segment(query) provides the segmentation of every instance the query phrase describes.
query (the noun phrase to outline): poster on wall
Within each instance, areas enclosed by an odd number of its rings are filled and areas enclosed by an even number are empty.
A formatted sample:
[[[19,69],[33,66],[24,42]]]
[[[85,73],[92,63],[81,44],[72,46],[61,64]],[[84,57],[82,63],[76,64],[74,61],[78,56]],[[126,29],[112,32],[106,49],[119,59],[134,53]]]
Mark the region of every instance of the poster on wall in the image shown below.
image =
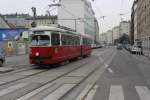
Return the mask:
[[[0,41],[9,40],[13,40],[16,36],[20,36],[21,33],[25,31],[27,31],[27,29],[0,29]]]

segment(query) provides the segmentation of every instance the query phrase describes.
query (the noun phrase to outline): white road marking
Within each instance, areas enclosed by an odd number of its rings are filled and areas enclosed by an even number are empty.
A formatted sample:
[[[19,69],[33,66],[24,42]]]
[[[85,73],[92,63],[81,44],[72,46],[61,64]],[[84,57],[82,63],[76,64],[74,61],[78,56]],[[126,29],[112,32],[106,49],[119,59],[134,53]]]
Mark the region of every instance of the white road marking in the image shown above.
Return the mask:
[[[150,100],[150,91],[147,87],[143,86],[137,86],[135,87],[138,94],[141,100]]]
[[[17,99],[15,100],[26,100],[30,98],[40,92],[48,88],[54,84],[48,84],[44,86],[42,86],[42,87],[35,90]]]
[[[98,85],[95,85],[92,90],[88,93],[88,96],[84,99],[87,100],[93,100],[93,99],[98,87]]]
[[[79,95],[76,99],[77,100],[83,100],[83,99],[87,94],[89,92],[93,85],[87,85],[84,89]]]
[[[122,86],[118,85],[113,85],[112,87],[111,85],[110,91],[109,100],[124,100],[123,90]]]
[[[108,68],[108,71],[111,73],[113,73],[113,70],[110,68]]]
[[[24,87],[30,84],[28,83],[20,83],[18,84],[17,84],[13,86],[7,88],[0,91],[0,96],[6,95],[7,94],[16,90]]]
[[[54,91],[54,92],[50,94],[42,100],[58,100],[64,95],[77,84],[65,84],[63,85],[59,88]]]
[[[108,68],[109,65],[105,63],[104,64],[105,68]]]

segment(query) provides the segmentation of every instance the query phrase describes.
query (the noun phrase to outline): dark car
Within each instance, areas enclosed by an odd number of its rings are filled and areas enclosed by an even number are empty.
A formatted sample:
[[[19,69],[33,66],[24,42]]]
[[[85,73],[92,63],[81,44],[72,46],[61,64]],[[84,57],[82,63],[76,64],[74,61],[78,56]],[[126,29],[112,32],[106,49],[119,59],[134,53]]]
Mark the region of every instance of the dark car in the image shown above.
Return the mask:
[[[117,44],[117,48],[118,50],[122,50],[122,44]]]
[[[1,47],[0,49],[0,67],[2,67],[2,66],[5,61],[5,54],[3,49]]]

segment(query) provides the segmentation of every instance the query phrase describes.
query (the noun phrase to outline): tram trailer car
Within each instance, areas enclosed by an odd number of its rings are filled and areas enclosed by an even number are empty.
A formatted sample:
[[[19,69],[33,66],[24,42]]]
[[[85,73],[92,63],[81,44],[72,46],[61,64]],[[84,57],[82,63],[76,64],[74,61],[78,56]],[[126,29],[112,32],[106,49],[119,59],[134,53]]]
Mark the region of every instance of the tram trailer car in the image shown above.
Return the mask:
[[[47,65],[59,63],[64,61],[72,59],[83,56],[89,56],[91,53],[91,40],[89,37],[83,36],[75,32],[51,26],[41,26],[31,29],[31,37],[30,42],[31,42],[29,58],[30,62],[30,64],[41,65]]]

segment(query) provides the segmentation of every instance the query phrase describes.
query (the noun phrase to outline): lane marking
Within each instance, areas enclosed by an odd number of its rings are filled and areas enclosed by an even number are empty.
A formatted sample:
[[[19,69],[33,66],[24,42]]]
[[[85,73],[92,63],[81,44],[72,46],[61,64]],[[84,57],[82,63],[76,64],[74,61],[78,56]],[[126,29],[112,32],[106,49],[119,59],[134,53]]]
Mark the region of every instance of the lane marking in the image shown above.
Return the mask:
[[[70,90],[77,84],[65,84],[63,85],[52,93],[48,95],[48,96],[43,99],[44,100],[58,100]]]
[[[54,84],[51,83],[49,84],[48,84],[44,86],[42,86],[42,87],[35,90],[17,99],[15,100],[26,100],[37,94],[46,89],[52,86]]]
[[[143,86],[137,86],[135,87],[138,94],[141,100],[150,100],[150,91],[147,87]]]
[[[108,71],[111,73],[113,73],[113,70],[110,68],[108,68]]]
[[[118,85],[113,85],[112,87],[111,85],[110,91],[109,100],[124,100],[123,90],[122,86]]]
[[[30,84],[28,83],[21,83],[17,84],[13,86],[7,88],[0,91],[0,96],[3,96],[14,91],[24,87]]]
[[[93,100],[94,97],[97,90],[99,86],[97,85],[95,85],[92,90],[88,93],[88,96],[84,99],[87,100]]]
[[[94,85],[87,85],[84,89],[79,95],[76,99],[77,100],[83,100],[89,91],[92,87]]]
[[[104,63],[106,69],[107,68],[110,66],[108,64]]]

